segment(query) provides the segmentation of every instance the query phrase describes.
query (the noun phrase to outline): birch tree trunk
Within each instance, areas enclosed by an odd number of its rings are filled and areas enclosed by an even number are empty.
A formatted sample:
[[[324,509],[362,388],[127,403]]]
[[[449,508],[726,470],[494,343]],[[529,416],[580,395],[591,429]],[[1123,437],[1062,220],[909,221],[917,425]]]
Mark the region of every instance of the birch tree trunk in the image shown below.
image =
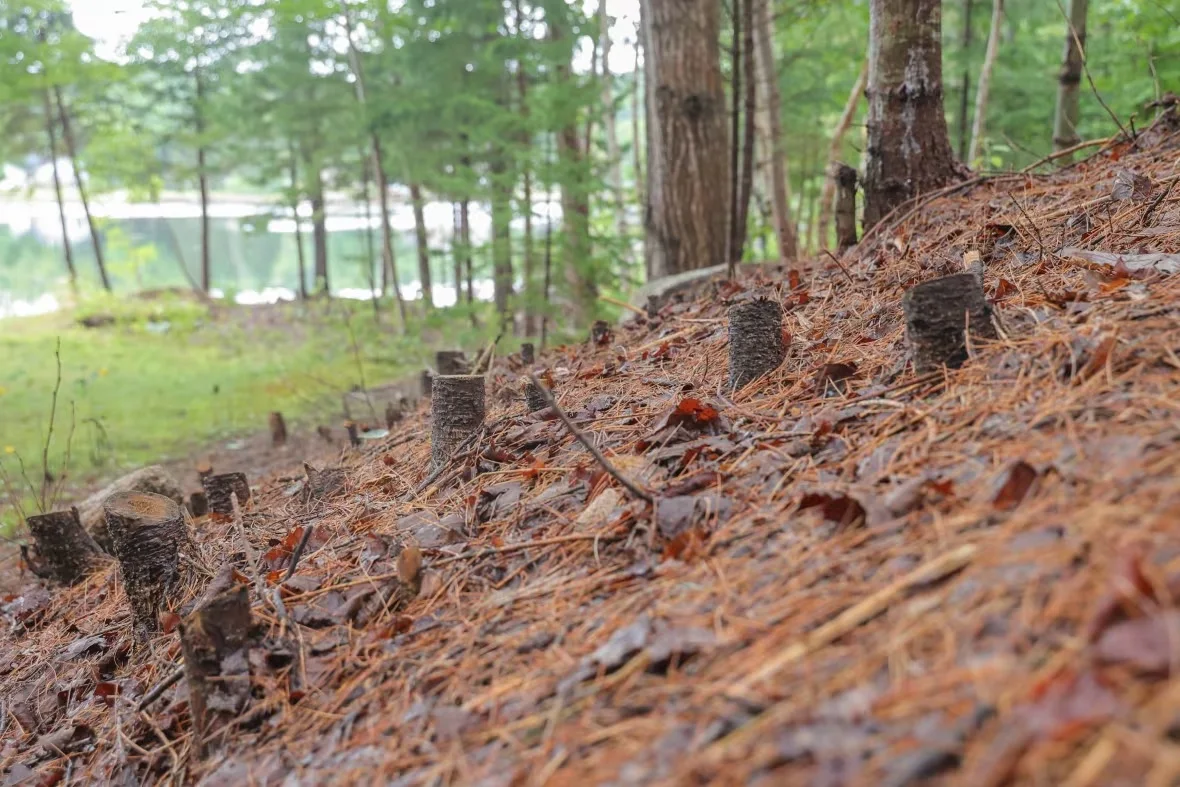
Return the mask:
[[[1062,68],[1059,73],[1053,136],[1054,150],[1058,151],[1074,146],[1081,141],[1076,129],[1079,118],[1079,90],[1083,66],[1088,0],[1070,0],[1068,26],[1065,32],[1065,44]],[[1062,162],[1069,162],[1067,157]]]
[[[941,55],[941,0],[870,0],[870,44],[868,90],[868,132],[864,226],[869,229],[899,205],[919,194],[938,189],[957,175],[944,112]]]
[[[69,116],[64,103],[60,86],[53,86],[53,92],[62,128],[63,138],[73,171],[77,190],[82,204],[94,250],[97,266],[102,284],[108,292],[112,289],[105,265],[100,235],[91,212],[83,176],[77,154],[77,149]]]
[[[832,135],[828,153],[824,184],[820,198],[820,214],[818,222],[818,235],[820,246],[828,248],[829,230],[832,221],[833,209],[844,137],[851,125],[865,89],[868,71],[868,64],[866,60],[852,89]]]
[[[728,201],[729,169],[725,98],[720,68],[719,0],[647,0],[644,9],[644,45],[647,95],[649,103],[649,144],[647,162],[647,274],[652,279],[725,262]]]
[[[761,76],[763,98],[761,105],[767,119],[766,131],[768,135],[770,171],[768,177],[774,217],[774,227],[781,260],[786,261],[797,256],[797,240],[790,216],[787,167],[781,120],[781,99],[775,64],[773,40],[774,23],[770,0],[754,0],[757,4],[755,51]]]
[[[983,132],[991,76],[998,54],[999,41],[1004,11],[1004,0],[993,0],[991,23],[985,58],[981,68],[976,95],[976,101],[968,155],[966,161],[967,165],[974,166],[978,158]]]

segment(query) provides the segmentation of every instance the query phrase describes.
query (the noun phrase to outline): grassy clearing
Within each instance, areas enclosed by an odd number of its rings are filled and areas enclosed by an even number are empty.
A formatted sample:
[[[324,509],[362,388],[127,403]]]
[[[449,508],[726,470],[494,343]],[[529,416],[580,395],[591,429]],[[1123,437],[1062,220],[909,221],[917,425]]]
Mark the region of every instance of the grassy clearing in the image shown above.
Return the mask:
[[[369,386],[419,372],[434,346],[458,346],[473,349],[488,341],[489,328],[474,328],[470,313],[438,312],[419,320],[402,336],[389,305],[385,305],[380,326],[374,320],[370,302],[336,301],[256,307],[200,304],[184,297],[166,296],[149,300],[90,301],[75,312],[0,322],[0,465],[12,481],[20,479],[19,458],[35,486],[40,483],[42,458],[57,370],[55,352],[59,339],[62,375],[48,466],[56,474],[63,465],[69,432],[73,430],[68,476],[70,486],[83,486],[128,468],[183,455],[213,441],[265,427],[268,412],[279,409],[293,422],[317,419],[330,424],[339,418],[340,394],[364,382]],[[79,325],[79,317],[113,315],[116,323],[95,329]],[[0,519],[13,519],[12,505],[0,507]],[[495,324],[479,305],[479,325]],[[10,496],[0,487],[0,503]]]

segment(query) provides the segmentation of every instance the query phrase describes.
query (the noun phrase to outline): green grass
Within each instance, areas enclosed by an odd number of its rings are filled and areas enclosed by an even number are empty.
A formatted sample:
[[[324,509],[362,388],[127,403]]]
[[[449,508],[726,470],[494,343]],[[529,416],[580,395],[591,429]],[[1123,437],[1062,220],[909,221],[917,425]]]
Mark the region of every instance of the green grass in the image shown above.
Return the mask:
[[[473,350],[487,341],[490,328],[473,327],[469,312],[441,311],[413,322],[407,336],[400,333],[392,304],[383,304],[383,325],[376,325],[369,302],[332,301],[262,307],[210,306],[174,296],[151,300],[90,300],[75,312],[0,321],[0,466],[14,486],[20,479],[19,457],[34,484],[38,484],[57,371],[55,352],[60,339],[61,379],[49,458],[50,470],[57,474],[65,459],[68,434],[73,430],[68,471],[70,486],[83,485],[147,463],[180,457],[218,439],[266,428],[268,412],[279,410],[294,423],[315,419],[334,424],[339,418],[341,393],[364,381],[370,386],[419,372],[434,346],[458,346]],[[92,314],[113,314],[116,324],[98,328],[82,328],[77,319]],[[0,520],[13,521],[12,505],[0,505]],[[494,325],[491,315],[480,312],[480,326]],[[10,495],[0,486],[0,501],[11,504]],[[516,348],[502,343],[501,353]]]

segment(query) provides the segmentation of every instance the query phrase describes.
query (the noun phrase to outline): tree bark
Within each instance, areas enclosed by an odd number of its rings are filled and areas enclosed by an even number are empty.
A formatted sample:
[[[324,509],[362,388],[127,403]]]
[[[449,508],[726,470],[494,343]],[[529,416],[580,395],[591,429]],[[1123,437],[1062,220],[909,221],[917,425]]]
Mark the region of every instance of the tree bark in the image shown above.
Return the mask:
[[[405,301],[401,292],[393,240],[389,206],[388,181],[384,167],[381,143],[377,134],[373,132],[371,139],[374,166],[378,189],[382,231],[383,261],[383,279],[387,274],[397,302],[403,332],[407,325],[407,314]]]
[[[201,246],[200,279],[202,292],[208,294],[211,286],[210,237],[209,192],[206,149],[204,137],[206,128],[204,107],[205,93],[204,81],[200,69],[194,69],[195,89],[194,124],[198,139],[197,144],[197,168],[201,208],[200,227]]]
[[[827,249],[832,218],[833,200],[837,185],[836,174],[839,168],[844,138],[851,125],[866,86],[868,70],[868,64],[866,60],[859,74],[836,126],[833,131],[828,153],[825,180],[820,199],[820,214],[818,222],[818,233],[821,245]],[[838,229],[837,236],[841,237]]]
[[[944,110],[941,59],[941,0],[870,0],[870,45],[868,89],[869,104],[864,227],[872,227],[894,208],[921,193],[941,187],[956,177],[955,163],[949,140]]]
[[[1063,63],[1059,74],[1053,136],[1054,150],[1059,151],[1072,147],[1081,141],[1077,131],[1080,110],[1079,101],[1079,90],[1083,67],[1088,0],[1070,0],[1068,24],[1066,31]],[[1069,158],[1063,158],[1062,162],[1068,162]]]
[[[74,262],[72,248],[69,238],[67,218],[58,164],[58,157],[56,125],[48,89],[43,93],[46,128],[50,146],[50,154],[55,195],[58,208],[63,241],[63,247],[71,290],[76,298],[78,291],[77,270]]]
[[[189,702],[193,718],[195,750],[198,756],[205,757],[211,747],[209,737],[236,719],[249,702],[251,690],[250,667],[248,657],[251,623],[249,594],[245,585],[237,584],[210,600],[187,617],[181,625],[180,636],[185,678],[189,689]]]
[[[964,22],[961,49],[963,61],[960,89],[960,102],[958,110],[958,154],[961,161],[968,162],[968,109],[970,104],[969,93],[970,83],[969,52],[973,34],[972,23],[973,0],[964,0]]]
[[[453,267],[453,278],[455,293],[455,306],[462,302],[464,271],[462,244],[462,233],[460,213],[460,203],[456,201],[452,203],[453,224],[451,240],[451,247]]]
[[[429,245],[424,216],[424,202],[420,184],[413,181],[410,185],[410,193],[415,222],[415,231],[417,247],[419,277],[424,304],[427,309],[433,308],[433,297]]]
[[[727,228],[726,250],[730,276],[732,277],[737,263],[736,254],[740,208],[739,186],[741,162],[741,142],[742,55],[744,41],[742,37],[742,28],[745,21],[744,8],[751,0],[732,0],[732,45],[730,61],[731,66],[730,153],[729,214]]]
[[[649,0],[644,9],[646,89],[650,108],[646,214],[647,244],[647,269],[649,280],[725,262],[728,200],[717,198],[728,193],[729,170],[725,99],[720,69],[719,30],[719,3],[715,0]]]
[[[641,131],[647,129],[646,114],[646,102],[640,102],[640,87],[643,76],[641,59],[643,34],[642,29],[643,1],[639,5],[640,20],[636,28],[636,39],[634,47],[634,65],[632,75],[631,106],[632,120],[632,150],[634,187],[637,205],[644,205],[644,176],[641,141],[643,137]]]
[[[298,295],[301,300],[306,300],[308,296],[306,281],[306,262],[300,218],[298,212],[300,197],[300,188],[298,176],[298,158],[293,142],[290,146],[290,165],[289,172],[292,195],[292,207],[294,223],[294,233],[297,257],[298,275]]]
[[[369,287],[374,319],[376,323],[380,324],[380,299],[384,286],[379,287],[376,269],[376,258],[374,237],[372,225],[372,200],[370,188],[371,178],[370,168],[371,159],[367,161],[363,145],[360,151],[362,190],[364,206],[366,263],[365,268]]]
[[[829,182],[838,183],[835,212],[836,222],[837,249],[840,254],[858,243],[856,223],[856,201],[857,171],[852,167],[842,164],[833,164],[833,171],[828,173]]]
[[[507,324],[511,317],[511,307],[510,300],[513,293],[513,279],[511,253],[511,224],[512,214],[510,190],[503,181],[507,177],[504,165],[498,162],[491,167],[492,190],[491,203],[492,231],[492,257],[494,296],[495,307],[502,324]]]
[[[974,118],[966,163],[973,166],[977,159],[982,139],[991,76],[998,54],[999,42],[1004,10],[1004,0],[993,0],[993,7],[990,30],[984,62],[981,67],[976,95]]]
[[[736,266],[743,257],[748,231],[749,206],[753,187],[753,167],[755,152],[757,99],[754,42],[754,5],[757,0],[743,0],[742,6],[743,20],[742,68],[745,77],[744,108],[744,132],[738,202],[737,221],[730,264],[730,276],[736,271]]]
[[[758,61],[763,92],[763,105],[767,119],[767,132],[769,139],[770,189],[774,218],[774,228],[779,250],[780,260],[785,261],[797,256],[797,240],[790,216],[787,167],[781,119],[781,99],[775,63],[773,39],[774,23],[770,0],[756,0],[758,7],[758,15],[756,27],[755,52]]]
[[[105,265],[100,236],[91,211],[82,173],[80,169],[76,145],[68,113],[65,106],[60,86],[54,86],[53,90],[58,112],[62,126],[63,137],[74,174],[76,186],[84,211],[95,254],[96,262],[103,286],[109,293],[112,289]]]
[[[609,160],[608,165],[609,185],[614,203],[616,231],[623,246],[622,260],[630,265],[632,260],[631,245],[629,240],[622,180],[621,155],[616,122],[614,92],[614,80],[610,67],[609,58],[612,46],[610,35],[611,20],[607,12],[607,0],[600,0],[599,9],[600,36],[602,51],[602,97],[605,133]]]
[[[102,559],[104,552],[81,524],[77,508],[27,517],[27,526],[33,538],[37,559],[29,562],[31,569],[36,575],[70,585],[74,584],[91,572]]]
[[[464,258],[466,286],[466,302],[471,305],[474,301],[473,270],[473,254],[470,229],[470,200],[464,196],[460,204],[460,224],[461,246]]]
[[[536,296],[534,283],[535,273],[533,238],[533,206],[532,161],[527,156],[522,160],[523,204],[521,212],[524,223],[522,265],[524,320],[523,330],[526,336],[532,336],[536,329]],[[529,78],[522,60],[517,67],[517,84],[520,114],[522,123],[521,142],[524,150],[530,150],[532,138],[528,86]],[[528,46],[523,24],[525,17],[520,0],[516,0],[514,7],[518,37],[522,40],[522,45]]]
[[[432,404],[431,455],[433,467],[437,469],[448,462],[461,444],[483,426],[486,410],[485,378],[478,375],[439,375],[433,379]]]
[[[322,173],[317,165],[311,164],[312,177],[309,197],[313,215],[314,287],[316,294],[327,296],[330,292],[330,285],[328,271],[328,256],[326,222],[326,212]]]

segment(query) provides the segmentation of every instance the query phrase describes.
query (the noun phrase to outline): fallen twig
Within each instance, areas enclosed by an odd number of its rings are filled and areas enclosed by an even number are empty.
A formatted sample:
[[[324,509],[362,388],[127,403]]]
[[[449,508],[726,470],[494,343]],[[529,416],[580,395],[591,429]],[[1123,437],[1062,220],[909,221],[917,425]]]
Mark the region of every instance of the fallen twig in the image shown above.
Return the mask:
[[[137,712],[142,712],[148,706],[162,695],[165,691],[176,683],[182,678],[184,673],[183,666],[177,666],[168,676],[149,691],[140,702],[137,708]]]

